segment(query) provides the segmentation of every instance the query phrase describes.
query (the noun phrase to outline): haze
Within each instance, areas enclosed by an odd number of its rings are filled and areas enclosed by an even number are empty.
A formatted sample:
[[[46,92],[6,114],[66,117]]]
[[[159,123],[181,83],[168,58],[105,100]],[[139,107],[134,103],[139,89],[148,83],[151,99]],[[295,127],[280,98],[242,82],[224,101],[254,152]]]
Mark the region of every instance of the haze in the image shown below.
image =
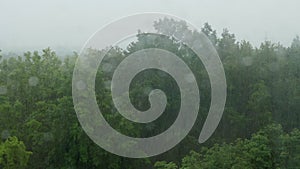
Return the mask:
[[[285,46],[289,45],[294,37],[300,34],[300,22],[299,24],[300,13],[299,9],[300,1],[296,0],[254,0],[250,1],[242,0],[229,0],[225,1],[209,0],[204,1],[196,0],[183,1],[181,0],[156,0],[146,1],[139,0],[119,1],[115,0],[103,1],[95,0],[91,1],[53,0],[49,1],[39,0],[0,0],[0,49],[4,52],[16,51],[39,50],[43,48],[50,47],[54,49],[65,49],[73,51],[79,51],[81,47],[90,36],[97,30],[106,24],[114,20],[124,16],[142,12],[160,12],[172,14],[188,20],[196,26],[200,28],[206,22],[210,23],[220,34],[223,28],[228,28],[231,32],[235,34],[238,40],[246,40],[257,46],[262,42],[266,40],[270,40],[274,42],[279,42]]]

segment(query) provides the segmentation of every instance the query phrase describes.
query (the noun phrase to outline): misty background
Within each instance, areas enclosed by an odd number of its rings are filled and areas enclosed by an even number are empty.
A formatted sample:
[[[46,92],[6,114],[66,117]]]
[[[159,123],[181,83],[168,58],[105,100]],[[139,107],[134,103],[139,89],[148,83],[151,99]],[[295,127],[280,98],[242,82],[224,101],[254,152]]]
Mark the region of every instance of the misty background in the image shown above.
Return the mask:
[[[0,0],[0,47],[2,53],[31,51],[50,47],[61,54],[66,54],[73,51],[79,52],[86,40],[96,31],[110,22],[125,16],[143,12],[161,12],[175,15],[189,21],[199,28],[207,21],[211,26],[218,31],[219,36],[222,32],[223,28],[227,28],[236,35],[237,40],[245,40],[250,41],[253,45],[258,46],[264,41],[269,40],[275,43],[279,42],[285,46],[289,46],[293,38],[300,34],[300,25],[299,21],[300,15],[299,9],[300,3],[298,0],[254,0],[250,1],[242,0],[229,0],[225,1],[209,0],[191,0],[187,1],[177,0],[154,0],[148,1],[134,0],[124,1],[110,0],[105,1],[93,0],[89,1],[55,0],[48,1],[42,0]]]

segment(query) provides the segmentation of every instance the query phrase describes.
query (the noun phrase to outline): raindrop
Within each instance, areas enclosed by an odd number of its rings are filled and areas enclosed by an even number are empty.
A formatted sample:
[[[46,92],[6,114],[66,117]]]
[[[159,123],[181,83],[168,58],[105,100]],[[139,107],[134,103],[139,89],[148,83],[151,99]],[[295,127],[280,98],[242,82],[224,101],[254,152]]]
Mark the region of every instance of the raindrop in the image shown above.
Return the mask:
[[[47,142],[52,141],[54,138],[53,134],[49,132],[45,132],[43,135],[43,140]]]
[[[154,89],[150,87],[145,87],[144,92],[145,95],[149,95],[149,93]]]
[[[82,90],[86,89],[86,84],[82,81],[81,80],[76,83],[76,87],[78,90]]]
[[[250,57],[246,57],[242,58],[242,63],[246,66],[251,66],[253,62],[253,59]]]
[[[6,139],[10,137],[10,132],[7,130],[3,130],[1,134],[1,138],[4,139]]]
[[[111,81],[109,80],[104,82],[104,87],[107,89],[111,89]]]
[[[102,68],[104,72],[111,72],[113,68],[113,66],[109,63],[105,63]]]
[[[3,95],[7,93],[7,87],[5,86],[0,86],[0,95]]]
[[[269,70],[273,72],[277,72],[280,68],[279,69],[279,64],[277,63],[271,63],[269,66]]]
[[[192,73],[188,73],[190,74],[185,75],[184,80],[185,78],[185,81],[189,82],[187,83],[191,83],[195,82],[195,79],[193,74]]]
[[[37,77],[33,76],[31,77],[30,77],[28,81],[30,87],[31,86],[37,86],[39,82],[39,79]]]

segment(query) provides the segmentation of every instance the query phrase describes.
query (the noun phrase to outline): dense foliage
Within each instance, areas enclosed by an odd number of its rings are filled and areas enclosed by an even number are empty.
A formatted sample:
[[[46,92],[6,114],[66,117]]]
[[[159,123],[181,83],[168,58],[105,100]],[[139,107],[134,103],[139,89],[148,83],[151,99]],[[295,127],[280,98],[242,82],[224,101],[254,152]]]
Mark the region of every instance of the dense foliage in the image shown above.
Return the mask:
[[[127,120],[117,113],[112,102],[109,84],[113,71],[120,62],[130,54],[141,49],[154,47],[164,49],[174,53],[187,63],[197,78],[201,94],[201,106],[196,124],[188,136],[181,143],[171,150],[159,156],[146,159],[130,159],[117,156],[105,151],[92,142],[82,129],[77,119],[72,100],[72,75],[77,55],[69,56],[63,60],[48,48],[41,52],[28,52],[18,57],[2,58],[0,65],[0,168],[11,169],[18,168],[50,169],[87,168],[120,169],[153,168],[161,169],[242,168],[252,169],[296,168],[300,167],[300,37],[295,38],[290,47],[286,47],[266,41],[259,47],[254,47],[247,41],[237,42],[234,35],[225,29],[219,37],[209,24],[205,24],[202,30],[208,37],[216,48],[224,65],[227,81],[228,93],[227,102],[222,120],[214,135],[205,143],[201,145],[196,141],[207,114],[210,102],[210,86],[208,76],[201,62],[189,48],[172,38],[151,34],[139,33],[136,42],[131,43],[125,50],[117,47],[110,49],[98,72],[96,82],[96,92],[99,106],[104,113],[105,117],[114,128],[127,135],[142,137],[153,136],[167,129],[174,121],[178,112],[180,100],[180,93],[175,81],[166,73],[156,70],[147,70],[140,73],[132,80],[130,95],[132,103],[139,109],[144,110],[149,109],[148,94],[152,89],[158,88],[164,91],[168,98],[168,105],[163,115],[155,121],[148,124],[136,124]],[[190,31],[185,23],[164,19],[157,21],[154,25],[158,33],[166,33],[181,36],[182,31],[196,37],[198,32]],[[91,51],[96,55],[104,51]]]

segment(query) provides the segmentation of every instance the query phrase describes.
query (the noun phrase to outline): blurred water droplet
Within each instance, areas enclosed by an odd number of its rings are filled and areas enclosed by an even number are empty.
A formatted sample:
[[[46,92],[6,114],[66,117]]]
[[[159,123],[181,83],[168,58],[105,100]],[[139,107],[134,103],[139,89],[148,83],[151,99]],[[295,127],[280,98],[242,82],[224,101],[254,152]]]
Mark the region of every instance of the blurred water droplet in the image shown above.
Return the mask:
[[[106,81],[104,82],[104,86],[105,88],[110,90],[111,88],[111,81],[107,80],[109,81]]]
[[[153,89],[150,87],[146,87],[144,90],[144,94],[146,95],[150,95],[149,94]]]
[[[43,134],[43,140],[47,142],[52,141],[54,138],[53,134],[51,132],[47,132]]]
[[[279,64],[277,63],[271,63],[269,66],[269,70],[273,72],[275,72],[279,70],[280,68],[279,69]]]
[[[1,138],[4,139],[6,139],[10,137],[10,132],[7,130],[3,130],[1,134]]]
[[[86,84],[82,81],[81,80],[76,83],[76,87],[78,90],[82,90],[86,89]]]
[[[184,76],[185,81],[189,82],[187,83],[191,83],[195,82],[195,79],[193,74],[192,73],[185,75],[185,78]]]
[[[242,59],[242,64],[244,64],[246,66],[251,66],[253,62],[253,59],[250,57],[245,57],[243,58]]]
[[[103,71],[106,72],[111,72],[113,67],[112,66],[110,63],[105,63],[102,68],[103,68]]]
[[[30,77],[28,81],[30,87],[31,86],[37,86],[39,82],[39,79],[37,77],[33,76],[31,77]]]
[[[7,93],[7,87],[5,86],[0,86],[0,95],[3,95]]]

